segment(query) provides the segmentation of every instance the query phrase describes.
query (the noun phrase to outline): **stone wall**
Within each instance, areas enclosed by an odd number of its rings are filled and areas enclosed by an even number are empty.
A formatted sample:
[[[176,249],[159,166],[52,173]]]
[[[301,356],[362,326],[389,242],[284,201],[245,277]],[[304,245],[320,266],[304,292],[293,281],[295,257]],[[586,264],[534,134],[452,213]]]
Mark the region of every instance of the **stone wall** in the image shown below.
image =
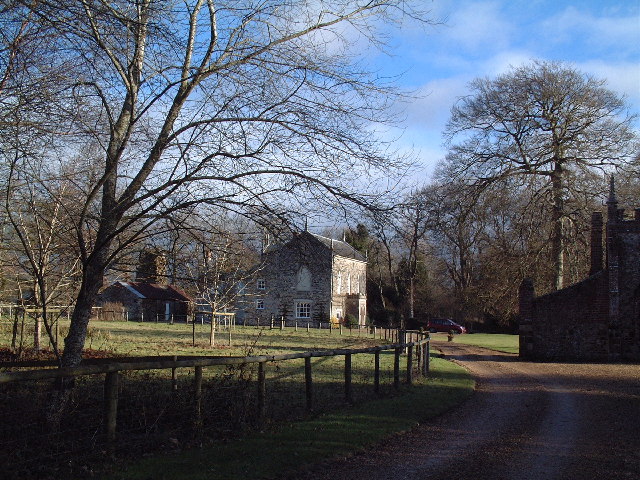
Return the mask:
[[[529,335],[522,335],[521,356],[534,359],[606,359],[608,355],[608,301],[606,293],[607,277],[606,272],[602,271],[583,281],[556,292],[532,299],[530,304],[531,320],[527,325],[531,328],[521,330],[522,334],[526,330]]]
[[[614,226],[616,242],[613,247],[617,249],[618,261],[618,273],[619,277],[618,288],[619,292],[618,301],[618,316],[613,327],[619,330],[620,354],[622,358],[640,359],[640,217],[640,212],[636,210],[636,221],[627,221],[618,223]]]
[[[540,359],[617,360],[640,360],[640,209],[636,209],[634,219],[625,218],[623,209],[618,209],[612,182],[608,205],[608,218],[606,226],[606,268],[602,269],[602,214],[594,214],[592,218],[591,275],[583,281],[559,291],[536,298],[532,283],[526,279],[520,287],[520,355],[525,358]]]

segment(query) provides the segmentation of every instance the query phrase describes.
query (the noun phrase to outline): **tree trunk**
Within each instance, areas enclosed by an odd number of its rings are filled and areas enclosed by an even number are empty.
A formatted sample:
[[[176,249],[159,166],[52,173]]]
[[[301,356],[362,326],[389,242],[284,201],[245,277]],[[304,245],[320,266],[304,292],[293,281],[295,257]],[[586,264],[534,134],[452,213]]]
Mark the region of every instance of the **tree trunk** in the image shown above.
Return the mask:
[[[42,317],[37,310],[34,315],[35,315],[34,334],[33,340],[34,350],[38,354],[41,350],[41,341],[42,321]]]
[[[564,267],[564,253],[565,248],[564,241],[564,202],[563,198],[564,190],[564,169],[562,163],[557,161],[552,177],[552,194],[553,198],[552,219],[553,225],[552,240],[552,263],[554,267],[554,282],[553,286],[555,290],[559,290],[563,288]]]
[[[60,362],[60,367],[71,367],[79,365],[82,360],[82,354],[93,306],[99,290],[103,283],[104,266],[110,242],[105,242],[100,252],[89,258],[85,266],[83,279],[71,320],[68,334],[64,341],[65,347]],[[47,425],[50,431],[57,431],[74,384],[74,379],[61,377],[55,381],[47,407],[46,416]]]

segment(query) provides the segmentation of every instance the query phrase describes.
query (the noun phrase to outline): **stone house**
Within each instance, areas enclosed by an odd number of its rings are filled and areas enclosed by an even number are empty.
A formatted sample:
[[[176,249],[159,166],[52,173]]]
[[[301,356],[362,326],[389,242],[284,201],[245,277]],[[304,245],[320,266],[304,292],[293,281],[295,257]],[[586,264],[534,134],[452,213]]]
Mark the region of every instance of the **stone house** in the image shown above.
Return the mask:
[[[297,321],[301,325],[311,324],[316,325],[320,322],[343,322],[349,314],[361,325],[366,324],[366,258],[348,243],[303,231],[284,244],[266,249],[259,268],[255,271],[251,281],[246,285],[238,305],[237,320],[249,323],[259,322],[265,324],[271,319],[283,319],[290,324]]]
[[[640,208],[636,208],[634,218],[626,219],[623,209],[619,209],[612,178],[607,207],[607,221],[605,231],[605,244],[603,249],[603,215],[599,212],[592,214],[591,241],[591,264],[590,275],[580,283],[536,298],[532,282],[526,278],[521,285],[519,295],[520,325],[520,357],[538,359],[614,360],[640,360]]]
[[[166,266],[166,261],[162,253],[145,251],[141,254],[135,282],[119,281],[107,287],[100,293],[95,305],[104,309],[120,309],[130,321],[141,321],[186,322],[189,315],[193,314],[194,300],[182,290],[172,285],[167,285]]]

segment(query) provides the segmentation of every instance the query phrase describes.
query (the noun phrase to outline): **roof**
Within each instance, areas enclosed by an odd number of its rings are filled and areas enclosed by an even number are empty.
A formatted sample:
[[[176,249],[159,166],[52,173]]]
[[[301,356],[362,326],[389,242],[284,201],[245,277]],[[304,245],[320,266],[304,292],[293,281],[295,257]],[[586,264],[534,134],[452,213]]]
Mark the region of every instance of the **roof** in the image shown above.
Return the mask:
[[[348,258],[350,258],[365,262],[367,261],[365,256],[348,243],[343,241],[337,240],[308,232],[306,232],[327,247],[331,249],[333,254]]]
[[[125,288],[140,298],[145,299],[168,301],[191,302],[193,301],[185,292],[171,285],[165,285],[142,282],[126,282],[120,281],[116,283]]]

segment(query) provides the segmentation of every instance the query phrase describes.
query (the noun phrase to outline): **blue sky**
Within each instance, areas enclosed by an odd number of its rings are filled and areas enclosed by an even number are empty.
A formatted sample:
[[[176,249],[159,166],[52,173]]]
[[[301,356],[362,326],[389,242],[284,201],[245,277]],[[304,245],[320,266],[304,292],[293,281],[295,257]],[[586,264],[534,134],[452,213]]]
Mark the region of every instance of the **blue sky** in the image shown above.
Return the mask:
[[[442,21],[441,25],[424,27],[408,19],[389,41],[390,57],[380,55],[371,59],[376,69],[383,75],[401,75],[398,81],[400,85],[413,91],[419,98],[406,106],[403,133],[397,143],[399,150],[414,150],[424,170],[415,180],[424,181],[445,153],[441,133],[455,99],[466,94],[468,82],[477,77],[492,77],[534,59],[565,61],[582,71],[607,80],[609,88],[626,96],[633,112],[640,113],[640,0],[589,0],[585,1],[541,0],[497,0],[489,1],[423,0],[424,8],[430,9],[432,18]]]

